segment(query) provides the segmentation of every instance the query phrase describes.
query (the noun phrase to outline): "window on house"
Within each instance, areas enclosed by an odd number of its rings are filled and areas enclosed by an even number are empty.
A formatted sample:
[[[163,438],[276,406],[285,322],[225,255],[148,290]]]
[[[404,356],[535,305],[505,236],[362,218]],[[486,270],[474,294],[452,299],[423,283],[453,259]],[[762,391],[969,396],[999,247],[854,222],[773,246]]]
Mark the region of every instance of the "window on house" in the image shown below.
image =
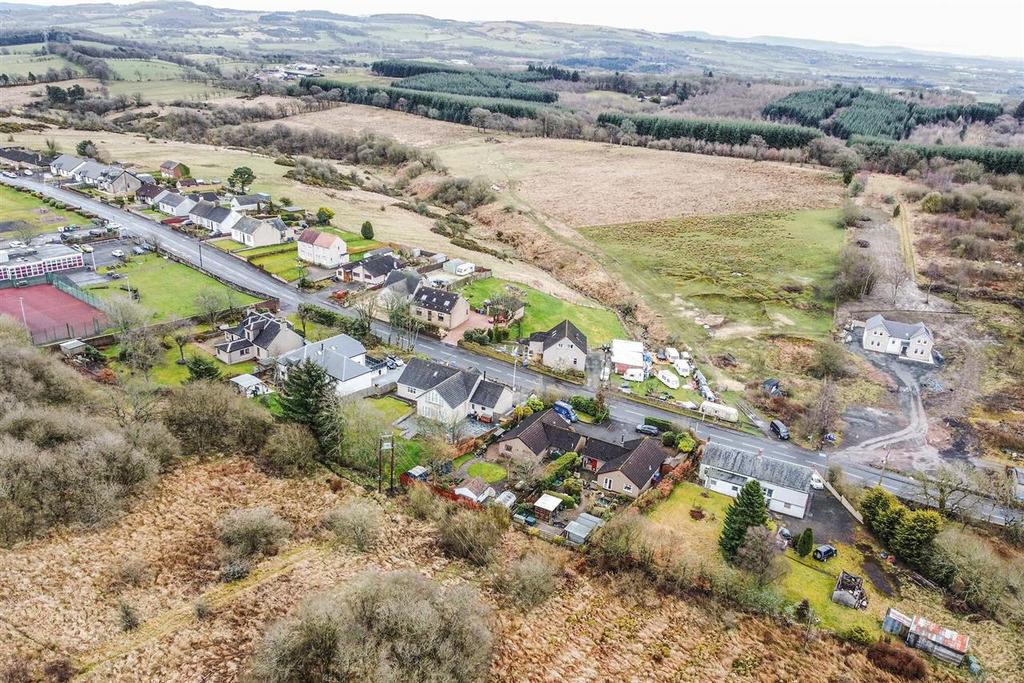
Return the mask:
[[[765,490],[765,497],[769,499],[773,497],[773,493],[774,493],[773,489],[767,488]]]
[[[631,485],[627,484],[623,486],[623,490],[626,492],[632,492],[633,488]]]
[[[738,491],[738,487],[734,485],[730,487],[733,492],[737,492]]]
[[[603,482],[603,485],[606,490],[611,490],[612,488],[612,479],[610,478],[605,478]]]
[[[504,449],[507,453],[508,452],[512,451],[513,447],[511,443],[507,443],[506,445],[505,443]]]

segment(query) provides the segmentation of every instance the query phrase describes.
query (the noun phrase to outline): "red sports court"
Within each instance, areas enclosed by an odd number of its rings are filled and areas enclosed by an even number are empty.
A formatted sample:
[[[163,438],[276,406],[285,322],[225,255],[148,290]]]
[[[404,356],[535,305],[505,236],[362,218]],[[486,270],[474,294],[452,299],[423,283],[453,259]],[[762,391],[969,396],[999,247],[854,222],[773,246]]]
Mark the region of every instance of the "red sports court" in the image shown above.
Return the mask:
[[[0,289],[0,315],[8,315],[20,323],[26,323],[34,341],[38,343],[98,334],[106,326],[107,320],[102,311],[48,284],[42,284],[26,287]]]

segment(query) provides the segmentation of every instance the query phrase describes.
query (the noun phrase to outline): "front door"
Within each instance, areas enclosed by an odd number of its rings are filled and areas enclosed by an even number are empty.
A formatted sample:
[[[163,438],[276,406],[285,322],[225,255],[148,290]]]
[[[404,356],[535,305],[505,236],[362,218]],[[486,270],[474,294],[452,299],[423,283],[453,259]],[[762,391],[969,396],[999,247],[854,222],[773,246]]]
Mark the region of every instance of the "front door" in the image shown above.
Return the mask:
[[[606,477],[603,482],[603,485],[606,490],[612,490],[612,479]]]

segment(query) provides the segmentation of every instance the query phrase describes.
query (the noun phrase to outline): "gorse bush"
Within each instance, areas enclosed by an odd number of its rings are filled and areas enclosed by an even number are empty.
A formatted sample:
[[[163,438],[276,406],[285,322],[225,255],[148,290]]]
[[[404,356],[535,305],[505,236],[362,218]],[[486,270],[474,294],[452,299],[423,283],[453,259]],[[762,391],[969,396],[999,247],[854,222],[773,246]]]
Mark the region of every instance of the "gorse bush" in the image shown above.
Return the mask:
[[[192,455],[231,454],[253,455],[258,453],[273,429],[273,420],[267,411],[255,403],[239,395],[226,384],[201,381],[187,384],[172,391],[167,399],[162,420],[181,443],[184,453]]]
[[[349,501],[325,514],[322,521],[323,525],[332,533],[337,542],[348,545],[362,551],[369,550],[376,544],[381,531],[382,511],[377,503],[367,500],[358,498]]]
[[[217,523],[217,537],[224,549],[227,558],[251,558],[273,552],[279,543],[290,536],[292,529],[291,525],[279,517],[269,507],[258,507],[232,511],[223,516]]]
[[[439,524],[438,544],[444,552],[454,557],[465,559],[477,565],[484,565],[492,558],[494,550],[500,542],[509,524],[509,518],[507,512],[499,506],[491,506],[479,511],[453,507],[449,517]]]
[[[422,683],[470,683],[482,680],[488,671],[493,637],[489,625],[490,613],[475,590],[462,585],[443,588],[413,570],[386,574],[368,573],[347,584],[338,594],[320,596],[302,606],[295,615],[273,626],[257,649],[250,677],[260,683],[334,683],[340,681],[416,681]]]
[[[555,560],[543,554],[531,554],[510,563],[496,578],[495,587],[519,605],[526,608],[534,607],[553,595],[557,587],[559,565]]]

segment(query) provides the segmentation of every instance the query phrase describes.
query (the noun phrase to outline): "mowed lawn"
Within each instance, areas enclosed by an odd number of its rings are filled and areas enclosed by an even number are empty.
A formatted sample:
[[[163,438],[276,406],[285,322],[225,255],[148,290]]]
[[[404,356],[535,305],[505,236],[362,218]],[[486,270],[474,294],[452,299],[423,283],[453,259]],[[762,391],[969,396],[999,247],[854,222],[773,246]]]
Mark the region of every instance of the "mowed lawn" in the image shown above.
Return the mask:
[[[370,398],[366,399],[375,410],[380,413],[383,419],[386,423],[391,424],[408,415],[413,411],[413,407],[407,403],[391,396],[385,396],[380,398]]]
[[[298,259],[296,242],[286,245],[272,245],[243,250],[237,253],[254,265],[289,282],[305,276],[307,272],[305,263]]]
[[[784,553],[788,573],[773,585],[787,600],[798,602],[804,598],[808,599],[824,627],[836,630],[861,625],[871,633],[880,632],[881,616],[890,600],[873,589],[862,566],[862,555],[856,548],[838,543],[839,556],[826,563],[817,562],[810,557],[800,558],[791,548]],[[707,491],[697,484],[684,482],[677,485],[670,496],[648,513],[648,520],[659,539],[682,559],[725,565],[717,545],[726,512],[733,501],[729,496]],[[865,578],[865,587],[869,595],[868,610],[853,610],[831,602],[831,593],[842,569]],[[782,516],[783,523],[795,533],[802,531],[805,525],[798,520]],[[703,519],[694,519],[691,510],[702,510]]]
[[[811,210],[791,212],[705,216],[585,228],[581,231],[609,257],[605,265],[614,269],[652,304],[665,313],[669,326],[679,323],[687,306],[700,312],[724,315],[727,323],[745,324],[760,330],[817,338],[823,337],[831,327],[831,305],[816,294],[816,288],[826,289],[835,272],[838,255],[845,239],[845,232],[835,226],[836,210]]]
[[[17,221],[27,224],[32,235],[48,232],[55,232],[57,227],[72,224],[81,224],[89,221],[76,212],[52,207],[28,193],[19,192],[6,185],[0,185],[0,224]],[[15,235],[7,232],[0,232],[0,239],[16,237]]]
[[[614,338],[626,338],[626,332],[616,315],[608,309],[568,303],[550,295],[517,283],[512,283],[496,278],[486,278],[470,283],[461,291],[474,308],[480,306],[484,300],[510,293],[509,287],[525,296],[526,307],[522,325],[522,333],[524,337],[536,331],[547,331],[565,319],[572,321],[587,336],[589,347],[596,347],[607,343]]]
[[[257,302],[257,298],[235,290],[200,272],[184,265],[152,254],[133,258],[130,262],[112,269],[124,276],[121,280],[113,281],[108,285],[98,285],[87,288],[91,293],[101,298],[127,295],[120,287],[124,285],[126,277],[131,287],[139,291],[139,303],[154,313],[154,320],[168,320],[193,316],[200,312],[195,300],[201,292],[212,291],[222,294],[226,309],[228,302],[233,307],[241,307]],[[99,268],[100,272],[106,272],[112,268]]]
[[[171,344],[171,348],[164,351],[149,374],[149,380],[158,385],[173,387],[182,385],[188,378],[188,370],[186,365],[176,363],[181,357],[177,345]],[[229,365],[223,363],[194,343],[189,343],[184,350],[185,359],[195,356],[201,356],[212,360],[225,379],[248,373],[252,373],[255,367],[255,363],[250,361]],[[117,360],[120,350],[119,344],[103,349],[103,354],[109,359],[111,367],[120,374],[143,376],[141,372],[133,371]]]

